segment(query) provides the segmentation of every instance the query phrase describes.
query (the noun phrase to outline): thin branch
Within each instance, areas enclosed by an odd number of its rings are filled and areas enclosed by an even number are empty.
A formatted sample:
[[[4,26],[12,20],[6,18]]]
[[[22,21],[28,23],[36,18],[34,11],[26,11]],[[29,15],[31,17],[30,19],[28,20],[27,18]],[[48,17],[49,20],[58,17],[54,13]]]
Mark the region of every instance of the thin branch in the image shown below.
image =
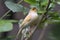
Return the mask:
[[[45,26],[42,31],[38,39],[38,40],[42,40],[43,37],[46,29],[48,27],[46,26]],[[47,14],[49,10],[49,6],[51,2],[51,0],[49,0],[48,5],[47,4],[45,15]],[[46,20],[46,19],[45,18],[45,20]]]
[[[21,0],[16,4],[19,4],[23,2],[25,0]]]
[[[10,11],[11,13],[11,10],[8,10],[0,19],[0,20],[4,18]],[[20,4],[23,0],[21,0],[16,4]]]
[[[11,10],[10,10],[6,12],[0,19],[0,20],[4,18]]]
[[[50,10],[49,9],[49,5],[50,7],[51,0],[49,0],[48,4],[46,8],[46,11]]]

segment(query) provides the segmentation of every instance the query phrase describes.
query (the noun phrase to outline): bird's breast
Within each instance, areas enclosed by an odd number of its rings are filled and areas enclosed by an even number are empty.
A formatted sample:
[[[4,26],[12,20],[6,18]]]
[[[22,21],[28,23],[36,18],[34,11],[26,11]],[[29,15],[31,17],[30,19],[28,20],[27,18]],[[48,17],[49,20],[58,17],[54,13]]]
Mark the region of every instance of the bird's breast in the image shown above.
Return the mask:
[[[31,20],[34,20],[38,18],[38,14],[31,14]]]
[[[31,17],[31,23],[30,24],[31,26],[36,24],[38,20],[38,14],[32,14]]]

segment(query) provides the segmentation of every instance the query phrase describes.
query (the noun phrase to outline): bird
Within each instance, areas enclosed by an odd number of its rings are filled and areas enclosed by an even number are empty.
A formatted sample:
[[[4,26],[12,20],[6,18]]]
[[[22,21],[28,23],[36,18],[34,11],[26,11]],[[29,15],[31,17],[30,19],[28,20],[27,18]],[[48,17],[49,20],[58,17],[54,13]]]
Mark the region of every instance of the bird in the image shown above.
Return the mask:
[[[20,25],[20,28],[16,36],[17,37],[18,37],[23,28],[27,26],[28,25],[32,25],[36,23],[38,19],[39,15],[38,17],[37,10],[37,9],[38,8],[34,7],[30,9],[29,12]]]

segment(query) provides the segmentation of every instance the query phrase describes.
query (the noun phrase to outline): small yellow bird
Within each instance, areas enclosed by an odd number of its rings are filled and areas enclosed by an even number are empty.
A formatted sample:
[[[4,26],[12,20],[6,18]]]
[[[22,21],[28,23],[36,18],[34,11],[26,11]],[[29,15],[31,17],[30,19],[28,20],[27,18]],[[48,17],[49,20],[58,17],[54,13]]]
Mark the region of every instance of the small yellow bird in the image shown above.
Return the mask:
[[[34,23],[38,21],[35,20],[38,20],[38,16],[36,7],[32,7],[34,8],[31,8],[28,14],[20,25],[20,28],[18,32],[16,37],[19,35],[23,28],[24,27],[28,25],[36,24]]]

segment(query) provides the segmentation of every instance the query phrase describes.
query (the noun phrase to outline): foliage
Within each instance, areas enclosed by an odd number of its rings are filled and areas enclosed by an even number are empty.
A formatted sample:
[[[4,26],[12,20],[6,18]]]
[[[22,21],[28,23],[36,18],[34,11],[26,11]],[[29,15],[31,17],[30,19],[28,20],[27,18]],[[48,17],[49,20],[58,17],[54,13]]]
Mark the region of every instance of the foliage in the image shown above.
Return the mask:
[[[11,10],[14,12],[22,12],[20,11],[24,12],[25,15],[29,10],[30,9],[22,6],[22,5],[15,3],[12,1],[5,1],[5,5]]]
[[[10,40],[16,36],[11,35],[13,36],[8,36],[5,38],[0,38],[0,40]]]
[[[15,20],[0,20],[0,32],[2,32],[11,31],[13,28],[12,22],[18,22]]]
[[[16,4],[10,1],[6,1],[5,3],[8,8],[14,12],[18,12],[22,10],[23,8],[24,7],[18,4]]]
[[[44,19],[42,20],[43,22],[41,23],[46,23],[44,22],[48,23],[47,22],[51,23],[55,23],[58,22],[56,23],[60,22],[60,13],[55,11],[54,11],[53,7],[54,8],[56,4],[60,5],[60,0],[50,0],[51,1],[49,5],[49,0],[24,0],[25,3],[26,1],[29,5],[30,3],[30,7],[35,7],[39,10],[38,11],[39,16],[45,13],[47,14],[46,16],[44,15],[46,17],[43,17],[48,19],[44,21]],[[24,14],[28,13],[29,10],[30,9],[23,6],[21,4],[13,3],[15,2],[8,0],[10,1],[5,1],[5,4],[11,11],[16,12],[20,12],[20,11],[24,12]],[[0,20],[0,32],[11,31],[13,29],[12,24],[10,20]],[[58,33],[57,31],[59,31],[60,30],[55,29],[58,30],[56,31],[56,33]],[[54,34],[53,34],[54,36],[56,35]],[[59,35],[58,39],[60,37]],[[55,33],[55,32],[54,32],[51,33]],[[48,6],[48,10],[47,8]],[[47,12],[48,13],[46,13],[46,12]],[[12,22],[13,22],[13,21],[12,20]]]
[[[36,0],[23,0],[26,2],[30,4],[36,4]]]

